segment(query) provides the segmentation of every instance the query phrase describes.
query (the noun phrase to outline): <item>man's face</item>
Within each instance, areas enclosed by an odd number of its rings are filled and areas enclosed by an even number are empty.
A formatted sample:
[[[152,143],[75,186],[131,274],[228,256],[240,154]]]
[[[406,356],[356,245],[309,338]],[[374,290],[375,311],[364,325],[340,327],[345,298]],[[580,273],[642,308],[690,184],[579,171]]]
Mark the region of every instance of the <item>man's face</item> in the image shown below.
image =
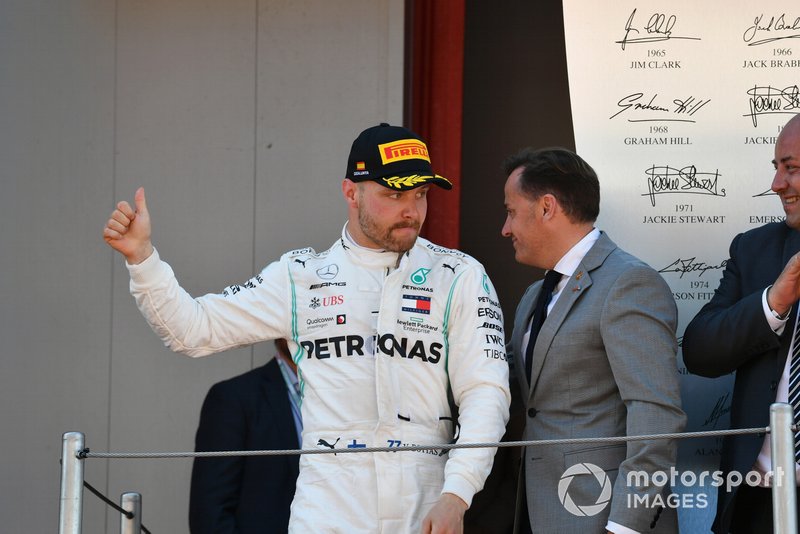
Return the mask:
[[[773,163],[776,170],[771,188],[780,198],[786,217],[787,226],[800,231],[800,115],[791,120],[782,130],[775,147],[775,156]]]
[[[356,193],[358,216],[359,236],[353,236],[359,244],[372,248],[377,248],[395,252],[405,252],[414,245],[426,216],[427,208],[427,193],[430,186],[423,186],[405,191],[396,191],[371,181],[358,183]]]
[[[543,264],[543,258],[546,251],[542,232],[541,199],[532,200],[521,192],[519,184],[522,167],[514,170],[507,179],[504,190],[507,216],[501,232],[503,236],[511,238],[515,253],[516,261],[523,264],[541,268],[547,268],[551,267]]]

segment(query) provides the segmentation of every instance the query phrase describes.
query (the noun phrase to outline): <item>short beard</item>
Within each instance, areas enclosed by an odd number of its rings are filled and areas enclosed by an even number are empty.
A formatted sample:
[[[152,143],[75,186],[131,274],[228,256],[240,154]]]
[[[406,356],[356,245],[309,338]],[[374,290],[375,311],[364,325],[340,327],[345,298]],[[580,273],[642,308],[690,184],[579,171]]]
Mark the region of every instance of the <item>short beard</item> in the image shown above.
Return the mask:
[[[366,211],[362,209],[358,214],[359,227],[365,236],[385,250],[398,253],[403,253],[411,249],[416,241],[419,233],[420,225],[418,221],[413,221],[395,224],[387,229],[385,233],[381,236],[379,227]],[[416,235],[410,239],[398,239],[392,236],[392,231],[399,228],[412,228],[416,231]]]

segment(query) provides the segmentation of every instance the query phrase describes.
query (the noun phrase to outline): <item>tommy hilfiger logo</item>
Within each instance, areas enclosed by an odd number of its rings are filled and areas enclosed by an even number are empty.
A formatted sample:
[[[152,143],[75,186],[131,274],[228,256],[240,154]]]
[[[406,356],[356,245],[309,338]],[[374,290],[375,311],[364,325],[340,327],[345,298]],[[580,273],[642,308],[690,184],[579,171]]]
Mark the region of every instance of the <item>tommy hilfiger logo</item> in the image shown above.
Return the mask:
[[[431,307],[431,298],[426,296],[404,294],[402,298],[402,311],[423,314],[429,315]]]

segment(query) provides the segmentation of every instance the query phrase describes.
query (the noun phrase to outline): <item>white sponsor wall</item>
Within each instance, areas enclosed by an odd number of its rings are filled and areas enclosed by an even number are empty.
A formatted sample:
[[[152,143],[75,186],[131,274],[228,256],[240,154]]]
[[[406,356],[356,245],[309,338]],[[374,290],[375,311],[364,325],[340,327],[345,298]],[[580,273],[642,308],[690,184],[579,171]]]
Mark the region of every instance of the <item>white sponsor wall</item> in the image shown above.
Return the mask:
[[[784,217],[776,196],[771,192],[773,145],[783,124],[800,109],[800,6],[794,1],[766,0],[759,3],[717,0],[698,2],[691,0],[594,2],[563,0],[570,92],[577,152],[593,166],[600,176],[602,202],[598,226],[620,245],[660,271],[671,287],[679,309],[678,339],[693,316],[712,297],[728,256],[728,245],[735,234]],[[683,403],[689,418],[688,431],[728,429],[732,375],[713,380],[689,375],[680,359]],[[714,515],[716,488],[683,488],[680,516],[683,532],[706,532]],[[707,438],[682,441],[679,451],[679,470],[717,469],[721,439]]]

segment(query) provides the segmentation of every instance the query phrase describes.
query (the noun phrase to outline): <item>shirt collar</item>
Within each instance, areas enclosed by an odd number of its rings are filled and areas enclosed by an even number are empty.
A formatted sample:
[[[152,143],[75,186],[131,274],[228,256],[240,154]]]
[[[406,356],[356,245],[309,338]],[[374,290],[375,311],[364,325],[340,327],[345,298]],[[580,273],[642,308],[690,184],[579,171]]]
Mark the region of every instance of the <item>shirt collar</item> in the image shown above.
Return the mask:
[[[563,275],[567,278],[571,277],[574,272],[585,256],[599,238],[601,232],[596,228],[594,228],[577,243],[559,260],[554,269]]]

